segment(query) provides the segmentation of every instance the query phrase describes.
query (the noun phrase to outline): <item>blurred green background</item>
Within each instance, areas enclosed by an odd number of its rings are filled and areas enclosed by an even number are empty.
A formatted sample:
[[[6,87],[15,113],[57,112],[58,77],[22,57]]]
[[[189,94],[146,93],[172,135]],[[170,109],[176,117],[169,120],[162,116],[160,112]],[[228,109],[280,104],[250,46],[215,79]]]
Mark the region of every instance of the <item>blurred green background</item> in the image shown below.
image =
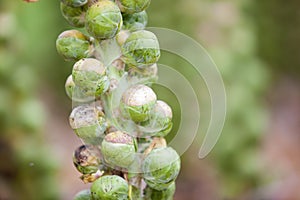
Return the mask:
[[[163,53],[160,62],[173,67],[181,72],[193,83],[200,83],[197,89],[202,115],[199,134],[194,143],[182,157],[182,170],[178,179],[175,200],[188,199],[192,200],[245,199],[300,199],[300,144],[300,55],[300,2],[295,0],[282,1],[278,0],[252,1],[246,0],[164,0],[152,2],[148,10],[149,22],[148,26],[169,28],[184,33],[198,41],[203,45],[216,63],[222,75],[225,84],[227,97],[227,118],[221,137],[211,154],[201,161],[197,157],[199,148],[209,121],[209,99],[205,86],[186,62],[167,53]],[[79,176],[72,164],[72,152],[81,143],[72,132],[68,125],[68,116],[71,110],[71,102],[64,93],[64,84],[67,77],[71,72],[72,62],[66,62],[56,53],[55,42],[57,36],[63,31],[71,28],[63,18],[59,8],[60,1],[42,0],[37,3],[26,3],[20,0],[16,1],[0,0],[0,169],[0,199],[8,200],[26,199],[31,200],[40,199],[72,199],[73,194],[90,185],[85,185],[79,180]],[[174,134],[180,121],[180,108],[171,93],[161,88],[156,88],[159,97],[172,105],[174,116]]]

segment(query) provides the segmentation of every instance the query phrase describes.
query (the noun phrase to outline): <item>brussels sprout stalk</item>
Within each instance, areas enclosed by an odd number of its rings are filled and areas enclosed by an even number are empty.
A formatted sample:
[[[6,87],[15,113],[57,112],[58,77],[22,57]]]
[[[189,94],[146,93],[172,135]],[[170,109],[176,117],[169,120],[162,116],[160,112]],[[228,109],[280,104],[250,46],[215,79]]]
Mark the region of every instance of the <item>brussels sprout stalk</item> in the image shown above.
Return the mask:
[[[75,29],[66,31],[59,35],[56,42],[57,52],[62,55],[65,60],[77,62],[73,65],[72,73],[67,79],[65,85],[66,92],[76,105],[70,114],[69,121],[71,127],[84,144],[75,150],[73,157],[74,166],[81,174],[81,178],[84,183],[92,183],[90,189],[78,193],[73,199],[78,200],[169,200],[173,199],[175,188],[175,181],[180,171],[180,159],[175,150],[167,146],[167,141],[163,138],[172,130],[172,109],[168,104],[158,99],[151,86],[157,79],[157,63],[161,55],[158,39],[154,33],[144,30],[147,24],[148,18],[146,11],[152,0],[61,0],[61,13],[71,26],[86,29],[81,32]]]

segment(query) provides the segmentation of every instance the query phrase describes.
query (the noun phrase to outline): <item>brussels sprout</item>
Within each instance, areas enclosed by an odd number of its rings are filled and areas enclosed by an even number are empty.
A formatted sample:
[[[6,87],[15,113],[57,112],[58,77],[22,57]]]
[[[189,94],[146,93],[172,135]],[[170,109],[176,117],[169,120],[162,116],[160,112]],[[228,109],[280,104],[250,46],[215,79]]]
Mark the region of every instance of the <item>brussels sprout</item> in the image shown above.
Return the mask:
[[[148,21],[148,17],[146,11],[142,11],[142,12],[131,14],[123,14],[123,29],[126,29],[130,31],[135,31],[145,29],[146,26]]]
[[[62,0],[60,1],[66,5],[74,7],[79,7],[84,5],[88,3],[88,0]]]
[[[127,39],[121,48],[123,55],[122,59],[123,59],[126,64],[132,65],[143,68],[143,67],[154,64],[157,62],[160,56],[160,49],[158,41],[155,35],[151,32],[145,30],[141,30],[139,31],[133,32]]]
[[[137,13],[142,11],[146,9],[147,9],[151,2],[151,0],[117,0],[117,3],[120,8],[122,12],[131,14],[133,13]]]
[[[176,187],[175,182],[173,182],[167,189],[159,191],[157,190],[152,189],[148,187],[145,190],[146,195],[145,196],[145,200],[173,200],[173,197],[175,193]]]
[[[92,58],[88,58],[86,59],[82,59],[75,63],[73,67],[72,75],[74,83],[78,86],[83,89],[85,94],[90,96],[95,95],[93,96],[98,96],[102,94],[108,90],[109,86],[109,82],[108,78],[105,74],[105,68],[103,64],[103,63],[96,59]]]
[[[101,157],[100,149],[95,146],[89,145],[82,145],[75,150],[73,157],[73,163],[78,171],[83,174],[89,174],[96,173],[100,168],[102,164],[101,161]]]
[[[152,83],[156,82],[158,78],[157,73],[158,71],[157,64],[154,64],[145,68],[140,68],[133,66],[127,65],[126,68],[127,72],[128,70],[128,75],[129,81],[131,80],[135,81],[138,79],[143,83],[149,85]]]
[[[161,191],[166,189],[174,182],[178,175],[180,170],[180,158],[176,151],[170,147],[166,147],[164,148],[157,148],[152,150],[146,157],[142,165],[143,177],[148,186],[152,188],[153,189]]]
[[[59,35],[56,41],[56,46],[58,53],[62,55],[63,56],[65,60],[78,60],[91,56],[93,49],[93,48],[88,37],[83,34],[79,31],[75,30],[67,30],[69,31],[65,31]]]
[[[84,88],[80,88],[79,86],[76,86],[73,80],[72,75],[70,75],[67,79],[65,85],[65,90],[67,95],[72,101],[79,102],[91,102],[95,100],[96,99],[95,94],[90,92]]]
[[[92,199],[95,200],[126,200],[128,199],[128,195],[129,187],[127,182],[122,178],[118,176],[114,175],[109,175],[107,176],[103,176],[98,179],[92,184],[91,189]]]
[[[68,76],[68,77],[65,84],[65,89],[67,96],[71,99],[72,99],[73,93],[74,87],[75,89],[75,84],[72,78],[72,75]]]
[[[86,28],[89,33],[94,37],[98,39],[107,39],[112,38],[120,31],[122,24],[122,16],[120,11],[118,7],[114,2],[106,0],[102,0],[92,5],[87,11],[85,19],[86,19]]]
[[[148,120],[149,117],[154,105],[155,105],[156,99],[156,95],[150,87],[143,85],[135,85],[127,89],[123,95],[121,100],[121,104],[123,115],[128,116],[135,122],[142,122]]]
[[[151,116],[149,122],[150,120],[150,125],[152,128],[156,128],[160,130],[159,131],[152,135],[154,136],[165,137],[171,130],[173,125],[172,120],[172,110],[166,102],[158,100],[155,105]]]
[[[125,42],[129,36],[130,34],[130,32],[126,30],[121,30],[116,36],[116,40],[119,45],[122,46]]]
[[[101,148],[104,159],[107,163],[108,164],[113,167],[118,167],[128,169],[128,168],[134,160],[136,151],[135,147],[134,140],[131,136],[120,131],[115,131],[117,132],[113,132],[106,135],[102,143]]]
[[[107,123],[103,113],[101,109],[99,107],[95,107],[88,105],[81,105],[79,106],[74,108],[70,115],[69,119],[70,125],[77,135],[80,138],[86,143],[92,144],[96,144],[94,145],[100,144],[104,137],[104,133],[107,127]]]
[[[61,3],[60,7],[63,17],[67,20],[69,24],[75,27],[84,27],[85,23],[85,14],[88,7],[86,6],[79,7],[75,7],[69,6],[63,3]]]
[[[92,200],[91,195],[91,191],[88,189],[84,190],[83,190],[79,192],[75,195],[73,200]]]

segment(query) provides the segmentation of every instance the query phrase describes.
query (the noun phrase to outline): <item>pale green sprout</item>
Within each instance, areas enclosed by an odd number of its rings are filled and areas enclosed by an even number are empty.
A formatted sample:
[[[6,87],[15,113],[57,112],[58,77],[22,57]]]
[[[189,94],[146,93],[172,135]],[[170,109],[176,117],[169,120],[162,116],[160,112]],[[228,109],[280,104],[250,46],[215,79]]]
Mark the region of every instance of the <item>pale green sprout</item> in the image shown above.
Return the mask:
[[[102,153],[106,163],[110,166],[113,167],[128,169],[130,165],[131,165],[135,158],[136,148],[134,143],[135,143],[134,139],[129,135],[120,131],[115,131],[117,132],[113,132],[106,135],[101,145],[101,147]]]
[[[85,59],[82,59],[75,63],[73,67],[72,76],[74,83],[82,89],[87,96],[98,96],[104,93],[108,90],[109,86],[109,80],[107,76],[106,75],[104,64],[98,60],[93,58],[89,58]]]
[[[180,169],[180,158],[176,151],[170,147],[165,147],[161,148],[157,148],[152,150],[146,157],[142,165],[143,177],[148,186],[153,189],[161,191],[167,189],[176,179],[179,173]]]
[[[123,59],[126,64],[131,65],[142,68],[155,64],[159,59],[160,57],[160,50],[159,43],[156,36],[152,32],[144,30],[141,30],[134,32],[127,38],[125,42],[122,46],[121,48],[123,55],[122,59]]]
[[[101,108],[97,106],[85,105],[82,105],[75,107],[72,111],[69,118],[70,125],[78,137],[82,139],[85,143],[90,144],[96,144],[94,145],[100,144],[104,137],[104,133],[107,127],[108,126],[105,118]]]
[[[86,30],[95,38],[100,40],[112,38],[121,30],[122,24],[122,16],[120,11],[118,7],[114,2],[108,0],[104,0],[97,2],[88,8],[85,19],[86,21]]]
[[[61,3],[60,7],[62,15],[66,19],[69,24],[75,27],[80,27],[78,28],[84,27],[85,23],[85,14],[88,7],[87,6],[87,5],[80,7],[75,7],[69,6],[63,3]]]
[[[91,189],[92,199],[95,200],[128,200],[128,196],[129,188],[128,184],[124,179],[119,176],[113,175],[106,175],[108,176],[103,176],[98,179],[92,184]]]
[[[79,31],[77,30],[67,30],[69,31],[65,31],[59,35],[56,41],[56,47],[59,54],[63,56],[65,60],[79,60],[83,58],[89,57],[92,55],[93,51],[93,47],[91,44],[90,38],[85,35]]]
[[[149,119],[152,110],[155,104],[157,98],[156,95],[151,88],[145,85],[138,84],[131,87],[126,90],[122,96],[121,103],[121,108],[124,116],[129,118],[133,121],[137,123],[145,121]]]

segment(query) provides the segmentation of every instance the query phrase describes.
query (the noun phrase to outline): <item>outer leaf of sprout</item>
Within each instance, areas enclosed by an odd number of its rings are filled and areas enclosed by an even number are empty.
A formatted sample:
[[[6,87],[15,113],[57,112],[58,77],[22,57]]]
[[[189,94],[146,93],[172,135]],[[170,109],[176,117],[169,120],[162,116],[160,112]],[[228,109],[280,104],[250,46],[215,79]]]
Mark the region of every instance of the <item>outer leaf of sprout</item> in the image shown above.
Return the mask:
[[[136,66],[142,68],[151,65],[155,64],[158,60],[160,56],[160,50],[159,43],[155,35],[151,32],[145,30],[141,30],[139,31],[133,32],[127,39],[125,43],[123,44],[121,48],[123,55],[122,59],[123,59],[125,63],[131,65]]]
[[[176,151],[171,148],[172,147],[169,147],[165,148],[161,148],[153,149],[146,157],[142,165],[143,176],[145,181],[150,188],[161,191],[166,189],[174,182],[178,175],[180,170],[180,158]]]
[[[73,200],[92,200],[91,193],[92,192],[88,189],[84,190],[83,190],[79,192],[75,195]]]
[[[100,149],[97,148],[97,147],[89,145],[82,145],[76,149],[73,155],[73,162],[78,171],[82,173],[83,174],[89,174],[96,173],[100,168],[102,166]]]
[[[128,71],[128,77],[129,81],[137,81],[140,83],[146,84],[147,85],[151,85],[151,84],[156,82],[158,78],[157,73],[158,71],[157,64],[153,64],[153,65],[145,67],[146,68],[140,68],[133,66],[127,65],[126,67],[126,71]]]
[[[90,43],[89,38],[83,34],[79,31],[75,30],[67,30],[69,31],[65,31],[59,35],[56,41],[56,46],[58,53],[62,55],[63,56],[65,60],[79,60],[90,56],[92,52],[92,47]]]
[[[158,128],[159,130],[159,131],[151,135],[154,136],[161,137],[165,137],[171,130],[173,126],[172,119],[172,110],[169,106],[168,104],[167,104],[163,101],[158,100],[155,105],[153,110],[152,115],[149,120],[151,124],[150,126],[153,126],[153,128]]]
[[[148,17],[146,11],[142,11],[142,12],[131,14],[123,14],[123,29],[125,29],[133,32],[134,31],[141,30],[145,29],[146,26],[148,21]]]
[[[105,73],[105,68],[103,64],[103,63],[96,59],[92,58],[88,58],[86,59],[82,59],[75,63],[73,68],[72,75],[73,80],[75,84],[81,88],[87,96],[98,96],[102,94],[107,91],[109,86],[109,82],[108,78]]]
[[[106,0],[103,0],[98,2],[94,4],[87,10],[86,17],[86,28],[89,33],[94,37],[100,40],[103,39],[107,39],[112,38],[120,31],[122,24],[122,16],[120,11],[118,7],[114,2]]]
[[[176,186],[174,181],[167,189],[159,191],[157,190],[152,189],[148,187],[145,191],[146,192],[145,199],[143,200],[173,200],[173,197],[175,192]]]
[[[79,7],[75,7],[69,6],[63,3],[61,3],[60,7],[63,17],[67,20],[69,24],[75,27],[84,27],[85,23],[85,14],[88,7],[86,6]]]
[[[85,143],[99,145],[102,141],[104,137],[104,131],[106,130],[107,126],[106,120],[103,115],[102,117],[102,112],[98,107],[94,107],[89,105],[80,105],[82,106],[75,107],[72,111],[69,118],[70,124],[73,130],[74,130],[78,137],[82,139]]]
[[[156,95],[150,87],[143,85],[135,85],[126,90],[122,97],[121,102],[122,111],[125,116],[127,115],[135,122],[141,122],[146,121],[149,117],[154,105],[156,101]]]
[[[110,176],[103,176],[98,179],[92,184],[91,189],[92,199],[95,200],[127,200],[128,198],[128,190],[129,192],[128,184],[124,179],[118,176],[114,175]]]
[[[112,167],[117,167],[124,168],[129,169],[127,168],[131,165],[135,158],[136,148],[135,150],[134,139],[130,136],[120,131],[116,131],[118,132],[113,132],[106,135],[102,143],[101,147],[102,153],[106,162]]]

